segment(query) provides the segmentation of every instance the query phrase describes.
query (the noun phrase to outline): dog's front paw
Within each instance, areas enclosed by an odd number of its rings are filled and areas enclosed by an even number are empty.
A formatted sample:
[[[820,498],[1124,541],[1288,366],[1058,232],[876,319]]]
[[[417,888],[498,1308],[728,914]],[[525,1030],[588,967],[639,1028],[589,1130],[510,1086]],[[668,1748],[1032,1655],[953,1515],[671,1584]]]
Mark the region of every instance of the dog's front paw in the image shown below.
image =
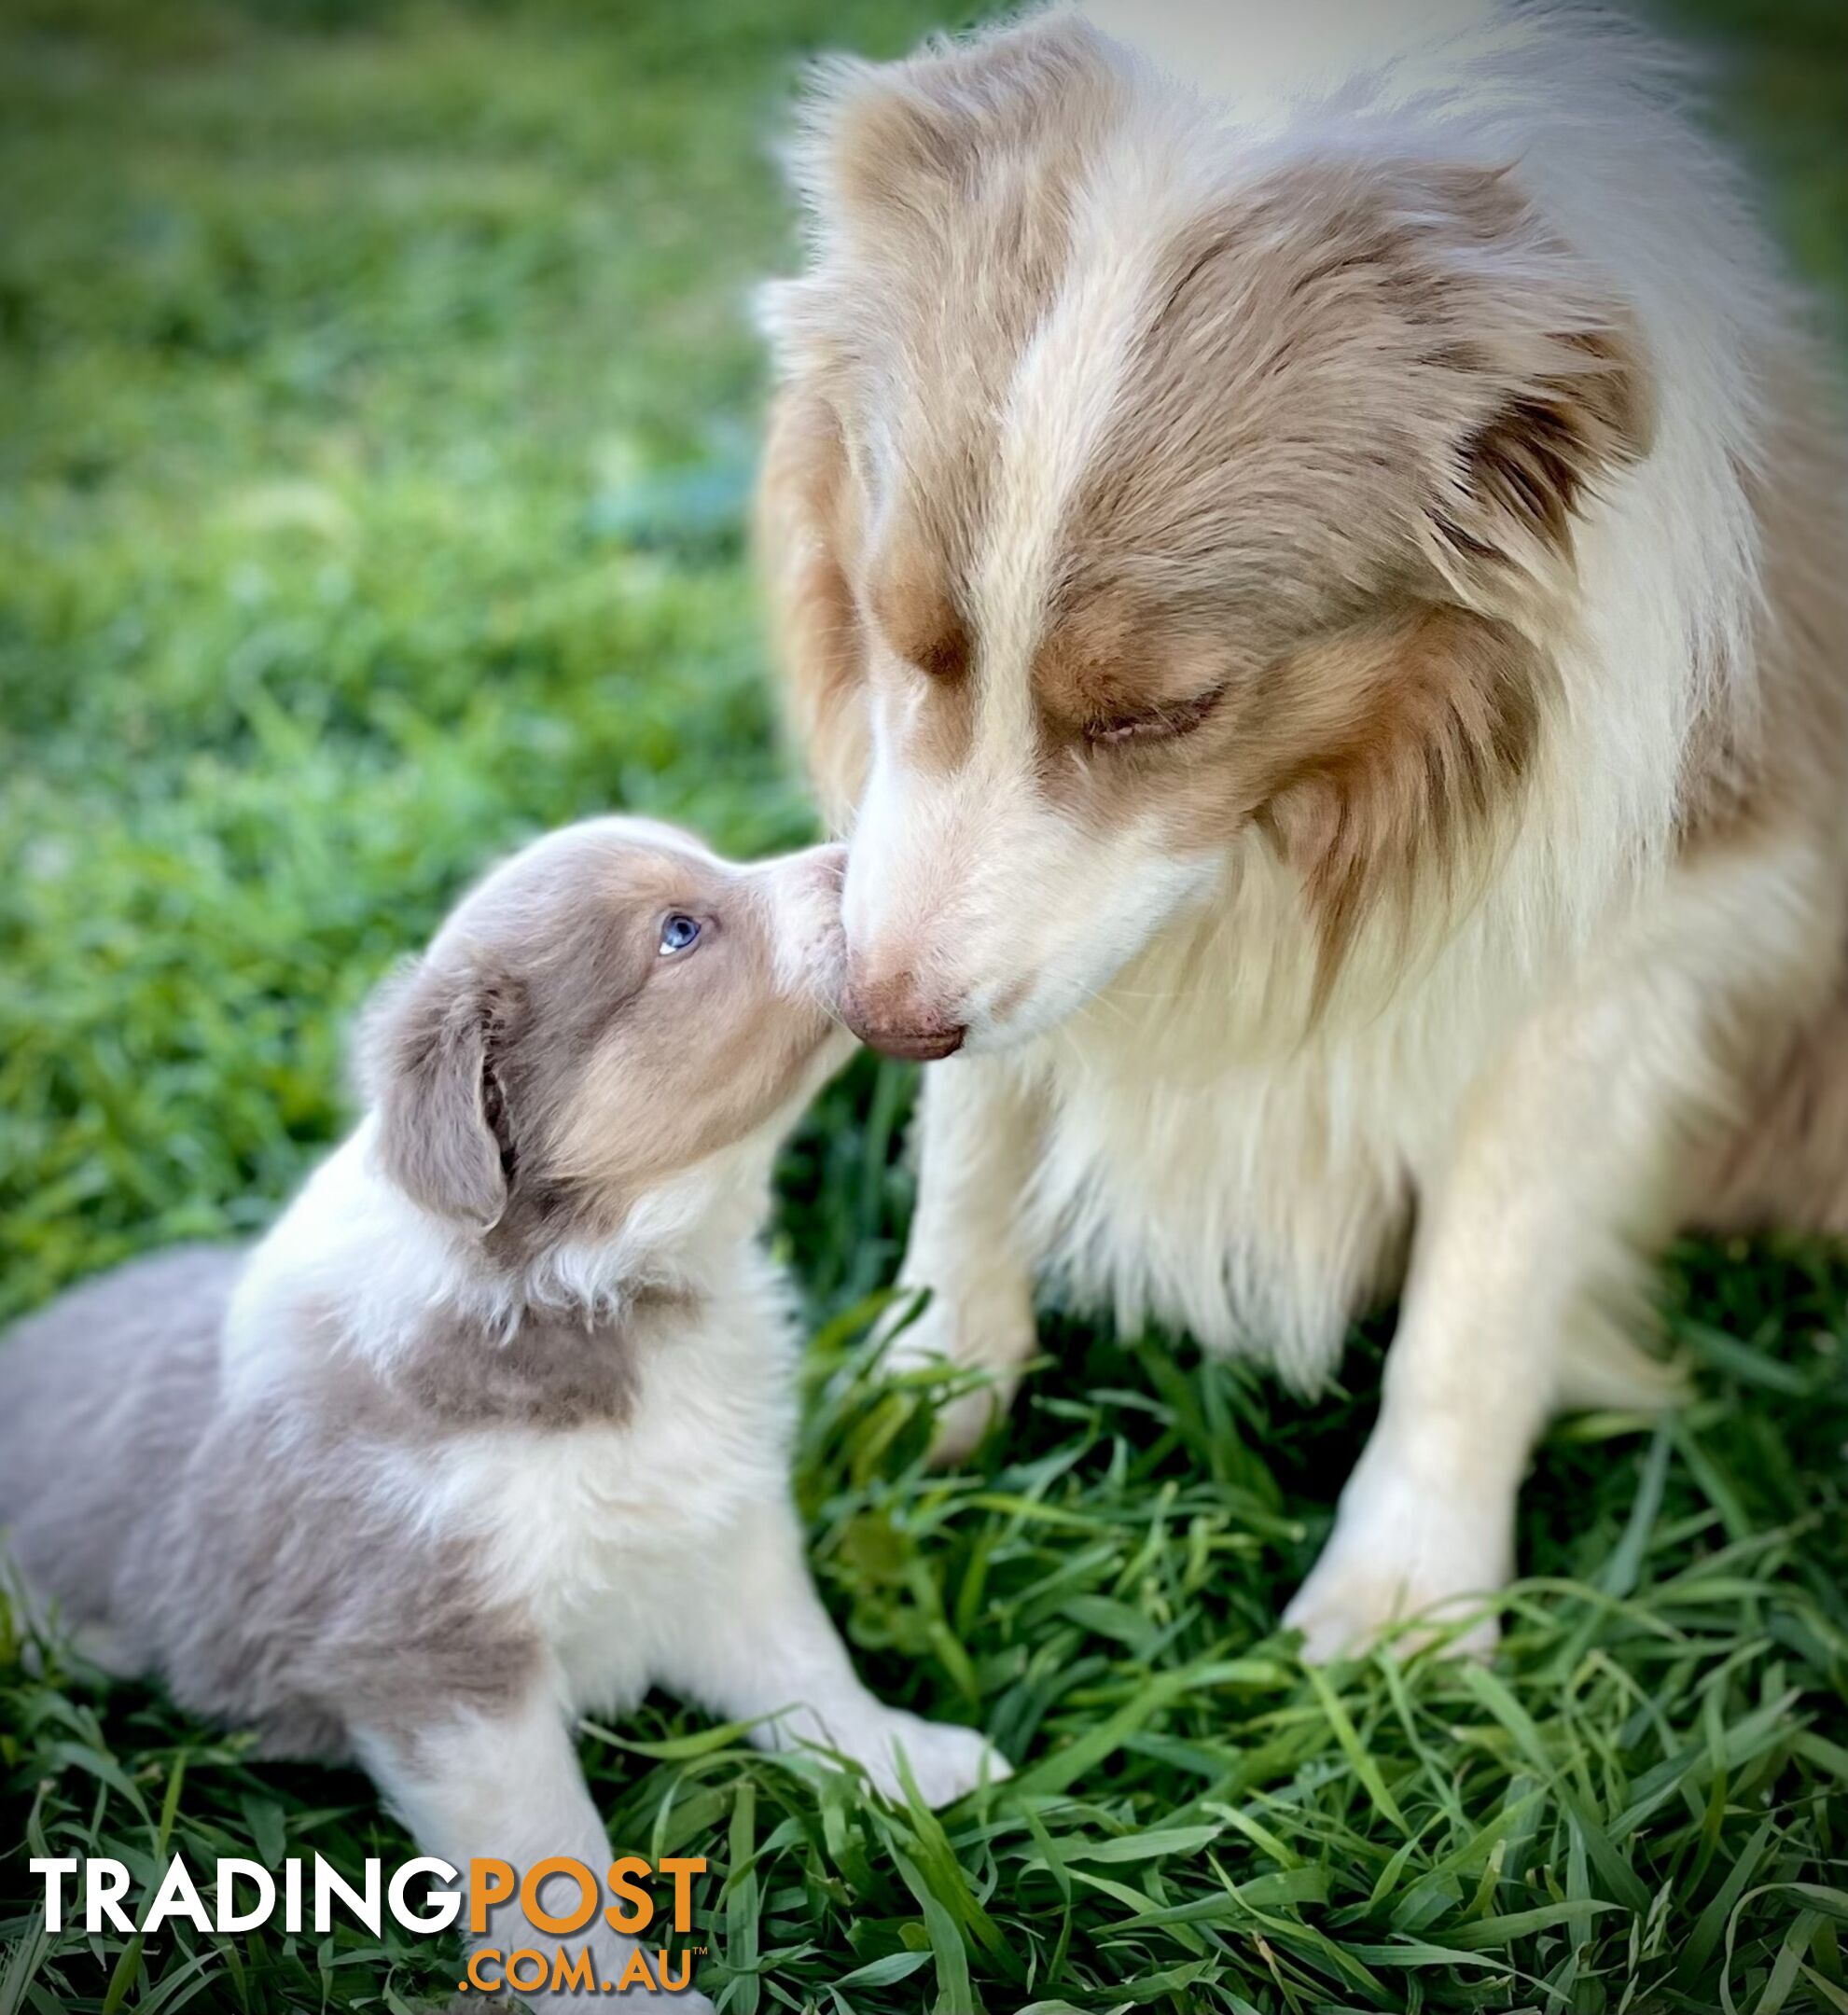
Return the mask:
[[[938,1294],[893,1338],[883,1360],[885,1369],[895,1375],[922,1369],[979,1369],[990,1372],[990,1383],[952,1398],[937,1410],[930,1450],[931,1464],[944,1467],[966,1459],[1009,1406],[1020,1383],[1021,1369],[1031,1356],[1036,1341],[1031,1303],[1027,1298],[977,1297],[962,1301]]]
[[[933,1808],[951,1804],[985,1782],[997,1784],[1013,1774],[1010,1763],[979,1730],[954,1724],[933,1722],[900,1709],[888,1709],[866,1729],[864,1736],[844,1751],[860,1764],[876,1788],[896,1802],[905,1798],[899,1766],[899,1752],[921,1797]]]
[[[1367,1649],[1394,1625],[1413,1619],[1420,1626],[1394,1636],[1395,1648],[1408,1654],[1441,1639],[1452,1655],[1488,1657],[1498,1641],[1500,1623],[1487,1605],[1508,1578],[1511,1564],[1508,1515],[1429,1492],[1401,1477],[1357,1475],[1343,1496],[1335,1529],[1310,1576],[1284,1612],[1285,1626],[1303,1633],[1303,1658],[1316,1663]]]

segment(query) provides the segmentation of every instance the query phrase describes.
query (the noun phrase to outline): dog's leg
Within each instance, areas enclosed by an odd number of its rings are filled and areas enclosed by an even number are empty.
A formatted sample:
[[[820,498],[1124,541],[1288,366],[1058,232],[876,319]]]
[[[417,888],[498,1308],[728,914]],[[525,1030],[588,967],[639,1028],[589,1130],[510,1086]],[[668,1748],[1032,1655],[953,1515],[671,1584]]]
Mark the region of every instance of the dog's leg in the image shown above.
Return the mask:
[[[493,1948],[505,1963],[518,1951],[537,1951],[550,1964],[561,1951],[574,1963],[587,1947],[598,1980],[597,2001],[664,2005],[685,2015],[713,2015],[713,2003],[694,1990],[667,1996],[636,1981],[625,1991],[603,1992],[603,1981],[621,1982],[639,1951],[636,1939],[614,1932],[604,1921],[601,1885],[614,1855],[604,1827],[585,1784],[565,1717],[549,1688],[543,1688],[504,1714],[469,1713],[410,1729],[361,1730],[355,1742],[359,1757],[424,1853],[444,1859],[467,1876],[472,1860],[509,1863],[519,1878],[538,1861],[560,1856],[577,1861],[600,1886],[597,1911],[585,1930],[564,1937],[534,1925],[516,1900],[489,1908],[485,1931],[466,1937],[471,1948]],[[583,1892],[574,1876],[549,1876],[538,1893],[538,1905],[556,1918],[569,1918],[580,1910]],[[580,2005],[569,1989],[547,1987],[519,1993],[534,2009],[564,2010]],[[652,1981],[657,1962],[651,1952],[642,1952]]]
[[[1521,1030],[1503,1064],[1471,1093],[1445,1161],[1424,1184],[1412,1265],[1376,1428],[1342,1497],[1333,1536],[1284,1620],[1304,1632],[1307,1655],[1324,1659],[1362,1644],[1398,1618],[1475,1608],[1466,1598],[1494,1593],[1513,1572],[1515,1497],[1534,1443],[1553,1410],[1565,1403],[1665,1404],[1675,1384],[1627,1341],[1617,1312],[1637,1313],[1644,1256],[1671,1235],[1683,1211],[1698,1138],[1722,1124],[1729,1085],[1716,1032],[1724,1024],[1720,954],[1691,936],[1605,975]],[[1707,922],[1734,933],[1732,971],[1773,972],[1782,949],[1772,935],[1717,908]],[[1495,1643],[1496,1621],[1478,1617],[1458,1645],[1480,1653]]]
[[[1021,1197],[1032,1173],[1040,1127],[1037,1101],[1004,1063],[957,1058],[925,1070],[918,1124],[921,1157],[917,1204],[899,1285],[932,1292],[923,1313],[896,1336],[886,1363],[896,1371],[941,1362],[992,1372],[993,1383],[952,1400],[938,1415],[932,1459],[945,1463],[960,1460],[979,1442],[997,1413],[1007,1410],[1035,1341],[1032,1279],[1020,1223]]]
[[[787,1502],[757,1507],[711,1549],[699,1573],[676,1584],[673,1635],[661,1680],[727,1718],[753,1721],[752,1741],[770,1750],[813,1744],[837,1751],[862,1766],[876,1787],[889,1797],[902,1796],[897,1754],[902,1751],[920,1794],[933,1806],[950,1803],[984,1781],[996,1782],[1011,1774],[1008,1763],[976,1729],[932,1721],[882,1702],[862,1682],[809,1574],[799,1523]]]

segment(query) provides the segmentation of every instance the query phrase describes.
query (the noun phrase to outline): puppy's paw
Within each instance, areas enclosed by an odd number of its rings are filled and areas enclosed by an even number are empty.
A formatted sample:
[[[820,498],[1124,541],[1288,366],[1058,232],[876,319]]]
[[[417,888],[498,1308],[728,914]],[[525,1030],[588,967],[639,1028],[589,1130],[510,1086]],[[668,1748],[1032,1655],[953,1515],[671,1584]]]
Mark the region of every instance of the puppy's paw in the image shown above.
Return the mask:
[[[929,1459],[935,1466],[950,1466],[966,1458],[1008,1409],[1020,1383],[1020,1369],[1031,1356],[1037,1340],[1029,1300],[985,1296],[960,1302],[940,1295],[934,1297],[915,1320],[897,1331],[883,1357],[884,1368],[894,1375],[928,1369],[974,1368],[990,1372],[991,1383],[952,1398],[937,1410]]]
[[[1011,1766],[979,1730],[953,1724],[933,1722],[900,1709],[886,1709],[848,1752],[866,1771],[873,1785],[885,1796],[901,1803],[905,1797],[897,1760],[901,1750],[911,1779],[926,1803],[934,1808],[951,1804],[985,1782],[995,1785],[1012,1775]]]
[[[1402,1479],[1356,1477],[1344,1495],[1334,1531],[1313,1569],[1284,1613],[1285,1626],[1303,1633],[1303,1658],[1313,1663],[1369,1649],[1392,1625],[1417,1619],[1421,1627],[1394,1635],[1394,1648],[1406,1655],[1441,1639],[1452,1655],[1487,1658],[1500,1637],[1498,1618],[1483,1608],[1508,1577],[1510,1564],[1506,1516],[1429,1494]]]

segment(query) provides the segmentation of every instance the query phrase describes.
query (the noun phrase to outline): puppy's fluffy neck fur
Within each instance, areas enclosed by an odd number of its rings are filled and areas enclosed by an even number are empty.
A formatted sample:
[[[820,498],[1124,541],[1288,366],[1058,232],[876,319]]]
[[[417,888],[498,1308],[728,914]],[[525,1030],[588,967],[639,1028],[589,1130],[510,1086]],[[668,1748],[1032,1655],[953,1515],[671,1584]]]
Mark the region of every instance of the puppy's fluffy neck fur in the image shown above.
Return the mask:
[[[512,1262],[493,1256],[485,1239],[418,1205],[381,1170],[375,1151],[377,1122],[369,1116],[316,1174],[255,1252],[234,1299],[227,1332],[227,1373],[237,1382],[262,1382],[274,1366],[278,1311],[313,1306],[324,1319],[312,1327],[329,1344],[386,1372],[422,1346],[434,1319],[457,1322],[508,1345],[535,1323],[608,1327],[666,1301],[684,1309],[721,1299],[762,1268],[757,1240],[768,1210],[771,1170],[781,1128],[771,1125],[654,1186],[628,1205],[607,1231],[569,1230]]]
[[[663,1293],[703,1299],[725,1283],[753,1246],[767,1214],[776,1133],[766,1131],[683,1170],[622,1205],[606,1228],[593,1230],[586,1224],[533,1248],[513,1265],[491,1259],[479,1240],[444,1229],[458,1258],[458,1270],[505,1304],[513,1322],[528,1312],[581,1313],[589,1319],[619,1311],[642,1295]]]

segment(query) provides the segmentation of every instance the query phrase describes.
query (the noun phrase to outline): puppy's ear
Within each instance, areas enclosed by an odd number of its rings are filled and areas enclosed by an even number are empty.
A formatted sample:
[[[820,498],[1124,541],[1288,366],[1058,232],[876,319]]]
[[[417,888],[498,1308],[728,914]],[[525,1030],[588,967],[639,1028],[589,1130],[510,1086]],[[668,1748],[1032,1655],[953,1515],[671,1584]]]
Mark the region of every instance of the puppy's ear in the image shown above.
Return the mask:
[[[384,984],[368,1014],[363,1047],[365,1086],[379,1113],[378,1152],[384,1173],[423,1207],[479,1232],[493,1229],[506,1211],[516,1147],[502,1071],[521,1006],[517,983],[468,953],[448,953],[439,960],[428,956]]]
[[[1403,273],[1428,344],[1441,424],[1425,477],[1429,552],[1459,587],[1480,587],[1498,571],[1535,573],[1571,558],[1573,523],[1597,488],[1649,452],[1653,417],[1650,376],[1633,315],[1616,285],[1555,237],[1504,170],[1442,163],[1407,168],[1396,176],[1394,222],[1410,261]]]

